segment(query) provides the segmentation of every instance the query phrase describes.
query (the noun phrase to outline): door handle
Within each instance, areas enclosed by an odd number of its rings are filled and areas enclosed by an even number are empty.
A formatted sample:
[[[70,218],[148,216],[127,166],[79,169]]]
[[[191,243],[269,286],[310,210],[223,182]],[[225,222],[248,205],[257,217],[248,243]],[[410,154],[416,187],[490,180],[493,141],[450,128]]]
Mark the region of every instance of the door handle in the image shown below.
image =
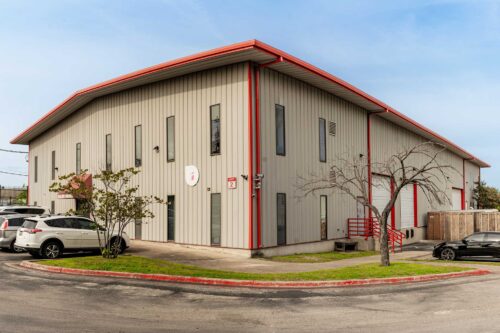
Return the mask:
[[[87,235],[89,233],[87,232],[81,232],[82,235]]]
[[[64,233],[60,232],[56,232],[57,235],[62,235]]]

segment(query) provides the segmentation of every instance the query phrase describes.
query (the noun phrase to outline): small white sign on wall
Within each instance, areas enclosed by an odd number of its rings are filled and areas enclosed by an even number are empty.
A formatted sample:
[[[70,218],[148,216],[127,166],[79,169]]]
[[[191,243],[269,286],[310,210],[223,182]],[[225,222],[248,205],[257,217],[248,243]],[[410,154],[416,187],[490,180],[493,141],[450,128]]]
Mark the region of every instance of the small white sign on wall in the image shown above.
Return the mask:
[[[200,174],[199,175],[199,171],[197,167],[193,165],[190,165],[185,167],[185,178],[186,184],[190,186],[194,186],[198,183]]]
[[[228,177],[227,180],[227,188],[230,189],[236,189],[237,187],[237,178],[235,177]]]

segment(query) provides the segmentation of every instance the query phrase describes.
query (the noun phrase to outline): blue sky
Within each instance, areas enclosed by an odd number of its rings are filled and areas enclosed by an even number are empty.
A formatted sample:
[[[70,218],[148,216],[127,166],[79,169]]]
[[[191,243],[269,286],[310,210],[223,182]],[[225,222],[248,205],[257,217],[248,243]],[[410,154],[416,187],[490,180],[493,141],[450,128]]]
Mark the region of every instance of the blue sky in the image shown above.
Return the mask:
[[[493,166],[482,171],[482,178],[500,188],[500,108],[497,99],[500,95],[500,1],[424,1],[311,1],[197,1],[193,0],[171,1],[17,1],[0,0],[0,149],[22,149],[26,147],[8,145],[9,140],[75,91],[92,84],[144,67],[186,55],[240,41],[257,38],[311,63],[353,84],[448,138]],[[28,172],[24,156],[0,152],[0,171]],[[0,185],[21,185],[27,182],[24,177],[0,175]]]

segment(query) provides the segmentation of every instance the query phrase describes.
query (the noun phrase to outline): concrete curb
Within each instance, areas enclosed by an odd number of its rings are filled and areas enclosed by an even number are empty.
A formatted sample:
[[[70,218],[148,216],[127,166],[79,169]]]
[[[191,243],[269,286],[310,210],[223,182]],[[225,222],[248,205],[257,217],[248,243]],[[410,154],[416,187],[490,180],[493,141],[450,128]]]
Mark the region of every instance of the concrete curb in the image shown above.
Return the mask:
[[[43,265],[30,261],[24,261],[19,265],[22,267],[46,272],[88,276],[125,278],[142,280],[163,281],[169,282],[234,287],[259,288],[282,288],[286,289],[295,288],[317,288],[340,287],[395,284],[433,281],[454,278],[486,275],[491,273],[489,270],[481,269],[452,273],[437,274],[405,277],[363,279],[348,280],[312,281],[265,281],[243,280],[235,280],[212,278],[155,274],[132,273],[108,271],[78,269],[57,267]]]

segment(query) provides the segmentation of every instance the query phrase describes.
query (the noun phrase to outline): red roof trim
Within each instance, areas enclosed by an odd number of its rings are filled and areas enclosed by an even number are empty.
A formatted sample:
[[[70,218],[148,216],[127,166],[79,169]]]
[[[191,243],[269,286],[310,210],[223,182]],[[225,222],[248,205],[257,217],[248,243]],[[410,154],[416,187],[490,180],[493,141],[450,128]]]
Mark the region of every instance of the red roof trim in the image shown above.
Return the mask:
[[[339,85],[373,103],[439,140],[458,150],[469,157],[469,160],[475,161],[488,167],[490,166],[465,150],[431,130],[399,112],[381,101],[337,77],[287,53],[257,40],[247,41],[199,53],[167,62],[130,73],[89,87],[76,92],[12,140],[11,143],[16,143],[23,136],[28,133],[45,120],[55,113],[62,107],[75,98],[96,90],[111,86],[114,84],[124,82],[139,77],[170,68],[201,60],[203,60],[220,55],[241,51],[247,49],[256,48],[269,54],[300,67]]]

